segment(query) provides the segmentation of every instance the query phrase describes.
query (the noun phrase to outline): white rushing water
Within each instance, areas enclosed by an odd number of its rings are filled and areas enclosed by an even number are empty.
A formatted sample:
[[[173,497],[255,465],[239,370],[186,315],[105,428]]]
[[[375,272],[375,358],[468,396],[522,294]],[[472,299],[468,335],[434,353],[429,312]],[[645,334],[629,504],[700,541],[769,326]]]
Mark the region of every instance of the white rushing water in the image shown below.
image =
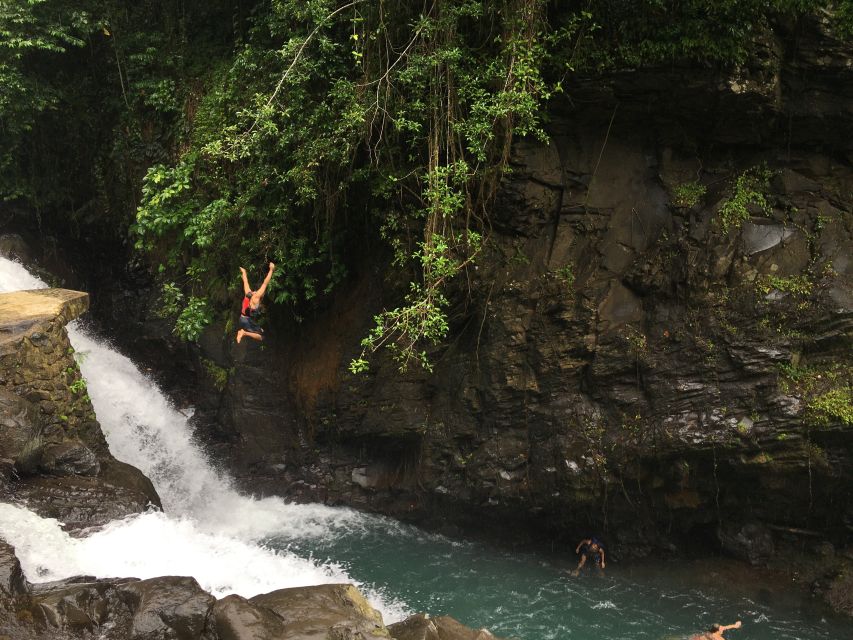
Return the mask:
[[[83,574],[101,577],[153,577],[161,575],[190,575],[218,598],[233,592],[248,597],[280,588],[336,582],[355,582],[333,561],[310,560],[264,546],[264,539],[271,536],[288,539],[323,538],[362,528],[369,517],[349,509],[289,504],[278,498],[257,499],[238,493],[229,479],[210,464],[194,441],[185,415],[175,409],[161,391],[127,358],[72,323],[68,330],[96,412],[114,457],[140,468],[153,482],[163,502],[164,512],[152,511],[113,522],[85,537],[73,538],[62,531],[59,521],[43,518],[19,506],[0,503],[0,536],[14,546],[30,582],[42,582]],[[15,262],[0,257],[0,293],[47,286]],[[406,607],[368,589],[366,595],[389,623],[406,616]]]

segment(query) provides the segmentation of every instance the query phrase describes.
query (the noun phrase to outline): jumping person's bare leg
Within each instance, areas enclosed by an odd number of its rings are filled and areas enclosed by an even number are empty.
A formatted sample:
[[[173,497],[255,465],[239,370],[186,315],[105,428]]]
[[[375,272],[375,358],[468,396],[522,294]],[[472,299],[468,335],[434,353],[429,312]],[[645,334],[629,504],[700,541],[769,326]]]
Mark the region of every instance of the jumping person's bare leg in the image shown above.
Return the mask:
[[[263,335],[258,333],[246,331],[246,330],[242,329],[238,330],[236,339],[237,343],[240,343],[243,337],[248,337],[259,341],[263,341]]]

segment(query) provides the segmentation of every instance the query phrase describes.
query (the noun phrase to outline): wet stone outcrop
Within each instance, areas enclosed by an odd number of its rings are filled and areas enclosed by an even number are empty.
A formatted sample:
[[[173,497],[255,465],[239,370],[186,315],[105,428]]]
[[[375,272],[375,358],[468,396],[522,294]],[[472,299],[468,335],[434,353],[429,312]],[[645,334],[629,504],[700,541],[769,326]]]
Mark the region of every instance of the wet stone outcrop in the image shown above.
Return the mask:
[[[22,640],[37,638],[64,640],[95,637],[106,640],[391,640],[491,640],[495,637],[485,630],[474,631],[447,617],[432,620],[420,613],[398,624],[386,627],[381,616],[351,584],[336,584],[284,589],[246,599],[233,594],[218,600],[203,590],[193,578],[170,576],[141,580],[133,578],[107,579],[79,576],[55,582],[31,585],[26,581],[12,547],[0,541],[0,636]]]
[[[411,617],[404,621],[389,626],[389,630],[397,640],[495,640],[494,636],[487,629],[474,630],[466,627],[452,618],[445,616],[431,618],[422,614]]]
[[[56,288],[0,294],[0,487],[2,500],[22,502],[41,515],[60,519],[69,530],[96,525],[159,505],[159,498],[149,480],[138,469],[114,459],[110,453],[96,418],[64,327],[88,308],[88,294]]]

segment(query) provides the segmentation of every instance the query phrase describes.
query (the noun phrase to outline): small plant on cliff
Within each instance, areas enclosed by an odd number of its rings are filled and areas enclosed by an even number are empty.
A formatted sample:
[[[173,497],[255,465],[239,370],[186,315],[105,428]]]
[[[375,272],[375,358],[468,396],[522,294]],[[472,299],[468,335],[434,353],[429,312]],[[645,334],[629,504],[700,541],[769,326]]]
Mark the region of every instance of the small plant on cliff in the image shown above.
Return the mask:
[[[632,326],[629,325],[624,329],[623,336],[628,343],[629,343],[631,352],[638,358],[640,358],[648,353],[649,350],[647,337],[644,333]]]
[[[759,278],[756,282],[756,289],[761,293],[766,295],[774,290],[795,295],[804,297],[810,295],[813,289],[814,285],[810,278],[806,274],[786,277],[766,276]]]
[[[756,207],[766,214],[770,214],[771,208],[766,196],[773,173],[765,166],[749,168],[735,180],[731,197],[723,203],[719,210],[719,223],[726,234],[731,230],[739,228],[751,217],[750,206]]]
[[[229,372],[225,368],[221,367],[211,360],[206,358],[202,358],[201,362],[214,387],[220,392],[224,390],[227,384],[229,376]]]
[[[848,426],[853,425],[853,388],[849,386],[834,388],[813,398],[808,402],[807,407],[814,423],[821,426],[825,426],[835,422],[840,422]]]
[[[558,277],[563,281],[570,296],[574,297],[574,290],[575,276],[573,267],[569,262],[556,271]]]
[[[87,389],[86,381],[82,378],[79,378],[73,382],[69,386],[69,388],[74,394],[85,393]]]
[[[672,201],[673,205],[679,208],[691,208],[698,204],[707,191],[707,187],[696,181],[676,185],[672,190]]]
[[[839,422],[846,425],[853,425],[853,380],[850,376],[849,362],[835,362],[820,367],[780,365],[779,387],[782,392],[795,395],[803,399],[806,409],[805,415],[807,423],[817,426],[825,426]]]

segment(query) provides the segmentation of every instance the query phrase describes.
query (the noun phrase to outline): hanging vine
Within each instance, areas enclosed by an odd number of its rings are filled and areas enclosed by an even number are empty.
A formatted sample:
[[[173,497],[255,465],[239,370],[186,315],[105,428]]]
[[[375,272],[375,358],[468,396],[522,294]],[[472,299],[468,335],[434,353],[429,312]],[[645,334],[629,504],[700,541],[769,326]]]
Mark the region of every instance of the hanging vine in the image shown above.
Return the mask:
[[[543,0],[508,0],[489,12],[482,3],[435,0],[423,8],[410,39],[397,49],[385,18],[385,2],[380,2],[375,17],[361,21],[361,33],[354,33],[354,40],[367,42],[356,54],[363,62],[365,80],[362,86],[371,88],[373,100],[369,115],[368,143],[374,163],[387,158],[391,166],[406,166],[409,185],[404,183],[404,205],[412,214],[403,229],[395,217],[383,230],[395,248],[395,263],[402,266],[411,261],[419,268],[420,278],[412,281],[403,305],[376,315],[374,327],[362,343],[362,354],[350,363],[353,373],[366,370],[368,355],[386,346],[403,370],[414,360],[429,371],[431,367],[424,345],[440,341],[448,333],[446,283],[473,262],[481,249],[490,205],[507,164],[513,135],[542,134],[538,118],[540,102],[550,94],[541,72],[545,56],[546,30]],[[399,149],[422,149],[418,164],[399,157]],[[471,52],[490,51],[487,65]],[[410,233],[413,220],[423,227],[419,234]],[[403,241],[410,236],[419,238],[413,247]],[[413,89],[421,94],[408,101]],[[371,31],[382,36],[369,39]]]

